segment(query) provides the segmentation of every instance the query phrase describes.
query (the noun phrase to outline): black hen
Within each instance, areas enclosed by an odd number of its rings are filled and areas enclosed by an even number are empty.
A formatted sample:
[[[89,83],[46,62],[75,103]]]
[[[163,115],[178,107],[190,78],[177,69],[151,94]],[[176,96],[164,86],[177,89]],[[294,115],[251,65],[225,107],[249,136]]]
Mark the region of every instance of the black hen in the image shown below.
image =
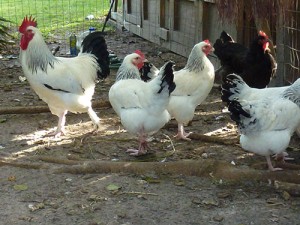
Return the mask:
[[[214,45],[215,50],[214,52],[221,62],[221,67],[218,71],[219,75],[221,75],[223,82],[228,74],[235,73],[241,76],[246,83],[251,87],[256,88],[265,88],[269,83],[272,78],[275,74],[277,68],[277,64],[274,58],[270,53],[268,46],[270,41],[265,33],[261,31],[258,34],[258,35],[252,42],[249,49],[242,45],[234,42],[230,35],[229,36],[224,30],[221,34],[219,39],[217,39]]]
[[[107,45],[104,37],[102,32],[92,32],[84,38],[81,45],[83,54],[84,53],[90,53],[94,55],[97,59],[98,65],[99,63],[100,70],[96,71],[99,79],[103,79],[107,77],[110,73],[109,62],[109,53],[107,49]]]

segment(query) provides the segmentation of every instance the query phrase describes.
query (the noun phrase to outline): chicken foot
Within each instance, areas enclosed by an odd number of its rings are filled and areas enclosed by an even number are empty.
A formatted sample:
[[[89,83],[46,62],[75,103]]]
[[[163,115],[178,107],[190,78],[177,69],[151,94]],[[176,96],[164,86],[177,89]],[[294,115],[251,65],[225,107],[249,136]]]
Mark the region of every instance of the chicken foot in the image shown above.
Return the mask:
[[[147,152],[147,148],[149,148],[146,138],[147,138],[147,135],[143,133],[144,134],[139,135],[139,145],[138,149],[128,149],[126,152],[130,153],[130,155],[135,156],[145,155]]]
[[[44,136],[55,136],[53,137],[57,138],[61,136],[64,136],[65,134],[65,130],[64,126],[66,121],[66,118],[67,110],[63,111],[58,117],[59,117],[58,124],[56,131],[50,133]]]
[[[284,169],[280,168],[274,168],[271,161],[269,154],[267,157],[266,155],[266,158],[269,170],[272,171],[280,171]]]
[[[178,132],[174,137],[178,139],[182,139],[184,140],[191,141],[191,139],[187,137],[193,132],[186,133],[184,129],[184,127],[182,123],[178,123]]]

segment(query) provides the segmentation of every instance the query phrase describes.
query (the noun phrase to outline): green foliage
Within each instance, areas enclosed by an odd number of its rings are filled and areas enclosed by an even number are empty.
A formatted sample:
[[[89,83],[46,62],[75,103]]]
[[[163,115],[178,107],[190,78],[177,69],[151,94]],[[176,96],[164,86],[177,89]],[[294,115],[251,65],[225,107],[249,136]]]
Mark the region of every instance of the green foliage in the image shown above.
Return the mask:
[[[17,25],[21,24],[23,19],[26,15],[30,16],[31,15],[37,19],[38,27],[45,36],[69,36],[70,33],[86,30],[91,26],[93,26],[100,30],[102,29],[102,25],[99,21],[103,21],[108,12],[110,4],[110,0],[103,0],[99,1],[91,0],[62,0],[64,1],[56,0],[2,0],[0,8],[0,15],[12,21]],[[91,20],[84,19],[89,15],[93,15],[95,19]]]
[[[7,25],[6,24],[10,22],[11,21],[9,21],[2,17],[0,17],[0,48],[2,48],[6,46],[7,44],[11,44],[14,43],[10,41],[11,37],[12,37],[9,33],[9,29]]]

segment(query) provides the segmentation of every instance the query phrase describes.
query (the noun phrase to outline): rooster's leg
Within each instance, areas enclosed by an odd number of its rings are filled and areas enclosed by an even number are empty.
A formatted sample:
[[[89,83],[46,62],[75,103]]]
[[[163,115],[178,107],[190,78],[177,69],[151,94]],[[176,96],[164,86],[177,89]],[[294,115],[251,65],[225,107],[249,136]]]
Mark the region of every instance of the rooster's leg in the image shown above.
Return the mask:
[[[147,136],[146,134],[142,134],[140,135],[139,136],[139,148],[137,149],[128,149],[126,152],[130,153],[130,155],[135,156],[143,155],[147,153],[148,144],[147,143],[147,139],[146,141]]]
[[[283,169],[281,168],[274,168],[271,161],[269,154],[267,157],[266,155],[266,158],[269,170],[272,171],[279,171]]]
[[[64,126],[66,121],[66,117],[65,115],[67,114],[67,110],[63,111],[58,117],[59,117],[58,124],[56,131],[54,132],[49,133],[47,136],[54,136],[56,138],[62,136],[60,135],[65,135],[65,131]]]
[[[175,138],[181,139],[189,141],[191,141],[191,139],[187,137],[193,132],[186,133],[184,129],[184,127],[182,123],[178,123],[178,132],[176,136],[175,134]]]
[[[94,131],[97,131],[99,127],[100,123],[100,119],[92,108],[91,106],[88,110],[88,114],[90,117],[94,125]]]

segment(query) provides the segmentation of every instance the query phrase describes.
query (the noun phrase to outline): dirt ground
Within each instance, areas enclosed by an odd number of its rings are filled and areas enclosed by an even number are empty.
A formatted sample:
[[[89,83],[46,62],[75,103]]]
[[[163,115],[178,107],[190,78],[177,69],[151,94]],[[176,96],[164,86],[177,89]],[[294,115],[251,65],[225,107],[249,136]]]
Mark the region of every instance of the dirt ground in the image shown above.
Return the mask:
[[[176,121],[172,120],[166,126],[153,136],[150,143],[151,151],[148,155],[141,157],[133,157],[125,153],[125,149],[137,146],[136,137],[127,133],[122,126],[119,119],[110,107],[95,108],[101,119],[101,126],[97,134],[91,134],[92,124],[87,114],[67,114],[67,135],[56,139],[43,136],[57,125],[57,117],[48,112],[25,114],[0,114],[0,185],[1,189],[0,224],[76,224],[93,225],[188,224],[261,225],[274,224],[291,225],[300,224],[300,193],[298,184],[300,183],[300,166],[299,140],[298,136],[293,136],[288,152],[295,160],[285,166],[284,171],[272,173],[267,171],[264,157],[251,154],[242,150],[238,144],[238,134],[221,101],[219,87],[216,85],[204,103],[197,107],[193,121],[186,129],[194,133],[193,140],[189,142],[173,139],[177,126]],[[17,58],[18,50],[17,44],[14,48],[2,52],[4,58],[0,60],[0,109],[22,106],[32,107],[45,105],[33,92],[26,81],[21,80],[23,75]],[[185,66],[186,59],[129,33],[119,31],[110,33],[106,36],[108,47],[121,58],[137,49],[142,49],[148,59],[158,66],[162,65],[164,61],[170,59],[176,62],[175,70]],[[109,78],[97,85],[94,100],[107,100],[109,89],[115,78],[116,70],[112,70]],[[54,43],[50,47],[54,47],[58,44]]]

